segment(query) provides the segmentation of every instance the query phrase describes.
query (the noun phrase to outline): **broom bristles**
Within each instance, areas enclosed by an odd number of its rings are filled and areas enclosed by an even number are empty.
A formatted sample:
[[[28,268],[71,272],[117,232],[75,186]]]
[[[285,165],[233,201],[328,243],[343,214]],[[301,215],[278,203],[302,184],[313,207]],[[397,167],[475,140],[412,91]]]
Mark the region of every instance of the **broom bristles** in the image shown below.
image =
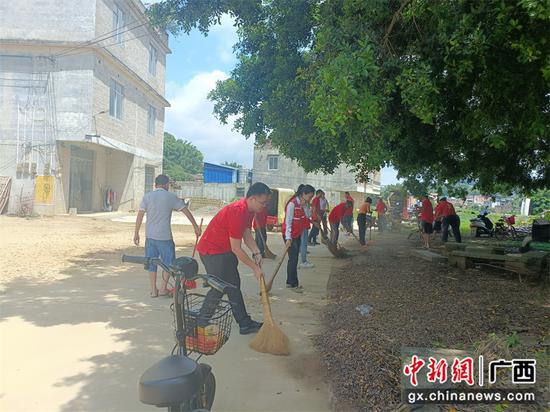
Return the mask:
[[[289,347],[289,341],[287,337],[281,329],[275,325],[264,322],[264,323],[254,338],[249,345],[251,348],[259,352],[272,354],[273,355],[289,355],[290,352]]]
[[[347,255],[345,251],[338,248],[335,244],[330,241],[329,240],[326,244],[329,250],[335,257],[340,258],[346,257]]]

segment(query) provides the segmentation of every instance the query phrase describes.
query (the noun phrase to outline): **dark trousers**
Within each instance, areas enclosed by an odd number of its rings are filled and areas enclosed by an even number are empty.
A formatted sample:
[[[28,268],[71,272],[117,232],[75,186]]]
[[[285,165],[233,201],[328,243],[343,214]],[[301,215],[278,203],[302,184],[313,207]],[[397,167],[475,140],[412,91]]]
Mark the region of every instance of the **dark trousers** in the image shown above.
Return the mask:
[[[359,240],[361,245],[365,245],[366,243],[365,239],[366,229],[366,223],[367,217],[366,219],[366,214],[360,213],[362,214],[358,214],[357,218],[357,222],[359,230]]]
[[[256,228],[255,231],[255,240],[258,247],[262,255],[262,257],[265,257],[265,245],[267,241],[267,231],[265,227],[263,228]]]
[[[353,231],[353,215],[347,215],[345,216],[344,216],[341,222],[348,232],[352,233]]]
[[[335,245],[337,244],[339,236],[339,228],[340,222],[336,222],[338,223],[330,223],[331,231],[331,236],[330,241]]]
[[[321,219],[322,229],[326,237],[328,234],[328,222],[327,215],[328,215],[326,211],[321,211],[322,218]]]
[[[458,215],[447,216],[442,218],[442,241],[447,243],[449,231],[449,225],[452,228],[453,234],[457,243],[461,243],[460,224],[460,219]]]
[[[308,240],[311,243],[317,243],[317,236],[318,236],[320,232],[318,227],[314,225],[311,229],[310,232]]]
[[[290,247],[288,251],[287,276],[286,284],[295,287],[299,285],[298,277],[297,268],[299,257],[301,241],[301,236],[293,239]],[[283,237],[284,240],[284,234]]]
[[[378,216],[378,230],[381,232],[385,231],[386,227],[386,216],[383,214]]]
[[[199,255],[202,261],[208,274],[214,275],[223,280],[235,286],[237,288],[229,288],[228,297],[232,307],[232,311],[235,319],[239,325],[245,325],[252,320],[247,312],[242,294],[240,288],[241,279],[238,270],[238,258],[231,252],[226,253],[211,255]],[[214,314],[221,298],[224,295],[211,287],[206,296],[205,301],[200,311],[199,319],[210,319]]]

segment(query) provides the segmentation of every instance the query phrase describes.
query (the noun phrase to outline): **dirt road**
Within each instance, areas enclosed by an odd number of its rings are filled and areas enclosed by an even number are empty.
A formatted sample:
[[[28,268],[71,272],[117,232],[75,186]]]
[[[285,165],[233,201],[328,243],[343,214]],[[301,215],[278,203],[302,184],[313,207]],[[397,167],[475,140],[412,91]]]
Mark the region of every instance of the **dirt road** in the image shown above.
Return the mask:
[[[133,224],[112,221],[104,217],[65,217],[25,219],[0,216],[0,258],[3,263],[0,269],[0,411],[117,411],[156,410],[140,403],[137,397],[137,382],[141,373],[150,365],[169,353],[173,344],[172,321],[168,298],[149,298],[147,274],[140,267],[120,264],[120,254],[143,254],[143,249],[132,246]],[[289,358],[258,354],[247,347],[251,336],[241,336],[235,327],[228,343],[216,356],[204,359],[213,366],[218,384],[214,410],[237,411],[315,411],[330,410],[330,392],[325,384],[311,337],[320,331],[318,315],[326,301],[326,285],[334,260],[328,257],[325,249],[312,250],[311,256],[318,268],[300,273],[307,293],[296,295],[284,288],[284,267],[274,285],[272,309],[275,317],[291,340],[292,352]],[[255,319],[262,319],[257,284],[249,270],[241,268],[243,290],[249,311]],[[190,255],[194,237],[191,226],[176,225],[173,230],[178,255]],[[269,235],[273,250],[280,253],[282,243],[278,235]],[[265,264],[266,273],[271,273],[275,262],[270,261]]]

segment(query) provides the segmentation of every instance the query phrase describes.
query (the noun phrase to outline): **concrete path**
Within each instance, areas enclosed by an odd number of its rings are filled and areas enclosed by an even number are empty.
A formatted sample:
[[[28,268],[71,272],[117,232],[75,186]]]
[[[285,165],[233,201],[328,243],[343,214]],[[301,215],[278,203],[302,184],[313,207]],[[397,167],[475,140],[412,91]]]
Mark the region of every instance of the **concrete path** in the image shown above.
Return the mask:
[[[148,279],[141,267],[119,263],[121,253],[140,254],[142,249],[129,248],[106,252],[93,252],[72,261],[62,271],[62,279],[50,282],[17,280],[6,283],[0,298],[0,351],[2,370],[0,374],[0,411],[148,411],[157,409],[141,404],[137,398],[137,382],[141,373],[150,365],[170,352],[174,343],[169,299],[148,297]],[[216,355],[202,360],[212,365],[217,380],[216,411],[329,411],[331,396],[323,380],[324,375],[311,339],[320,329],[319,312],[326,303],[326,285],[333,264],[342,264],[330,256],[323,245],[311,249],[310,257],[317,267],[300,271],[300,279],[306,290],[302,296],[285,289],[286,263],[282,267],[272,290],[272,310],[275,319],[291,340],[291,356],[279,357],[254,352],[248,346],[251,336],[240,336],[235,324],[230,340]],[[255,319],[262,319],[257,283],[249,270],[241,265],[242,284],[249,311]],[[269,244],[275,253],[281,253],[282,241],[279,234],[269,234]],[[275,261],[265,261],[266,273],[272,273]],[[178,249],[178,255],[191,254],[188,249]],[[119,230],[129,230],[126,224]]]

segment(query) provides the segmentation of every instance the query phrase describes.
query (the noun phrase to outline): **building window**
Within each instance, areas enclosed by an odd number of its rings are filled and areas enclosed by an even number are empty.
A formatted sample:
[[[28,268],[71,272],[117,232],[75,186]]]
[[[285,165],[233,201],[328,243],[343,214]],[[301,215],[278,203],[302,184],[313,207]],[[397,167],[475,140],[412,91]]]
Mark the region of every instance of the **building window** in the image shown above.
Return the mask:
[[[268,170],[273,171],[275,171],[279,169],[278,160],[279,160],[279,156],[277,155],[269,155],[267,156],[268,164]]]
[[[156,111],[156,108],[150,105],[148,107],[148,129],[147,127],[148,134],[153,135],[155,134]]]
[[[124,24],[125,18],[125,14],[123,10],[117,5],[115,4],[113,14],[113,29],[116,43],[118,44],[122,43],[123,39],[123,30],[125,23]]]
[[[149,52],[149,71],[152,76],[156,75],[157,57],[158,56],[157,49],[151,44],[150,43]]]
[[[152,191],[153,191],[154,187],[154,180],[155,168],[152,166],[145,166],[145,185],[144,190],[145,188],[145,193]]]
[[[111,78],[110,87],[110,91],[109,112],[110,116],[115,117],[122,120],[123,98],[124,90],[122,85]]]

